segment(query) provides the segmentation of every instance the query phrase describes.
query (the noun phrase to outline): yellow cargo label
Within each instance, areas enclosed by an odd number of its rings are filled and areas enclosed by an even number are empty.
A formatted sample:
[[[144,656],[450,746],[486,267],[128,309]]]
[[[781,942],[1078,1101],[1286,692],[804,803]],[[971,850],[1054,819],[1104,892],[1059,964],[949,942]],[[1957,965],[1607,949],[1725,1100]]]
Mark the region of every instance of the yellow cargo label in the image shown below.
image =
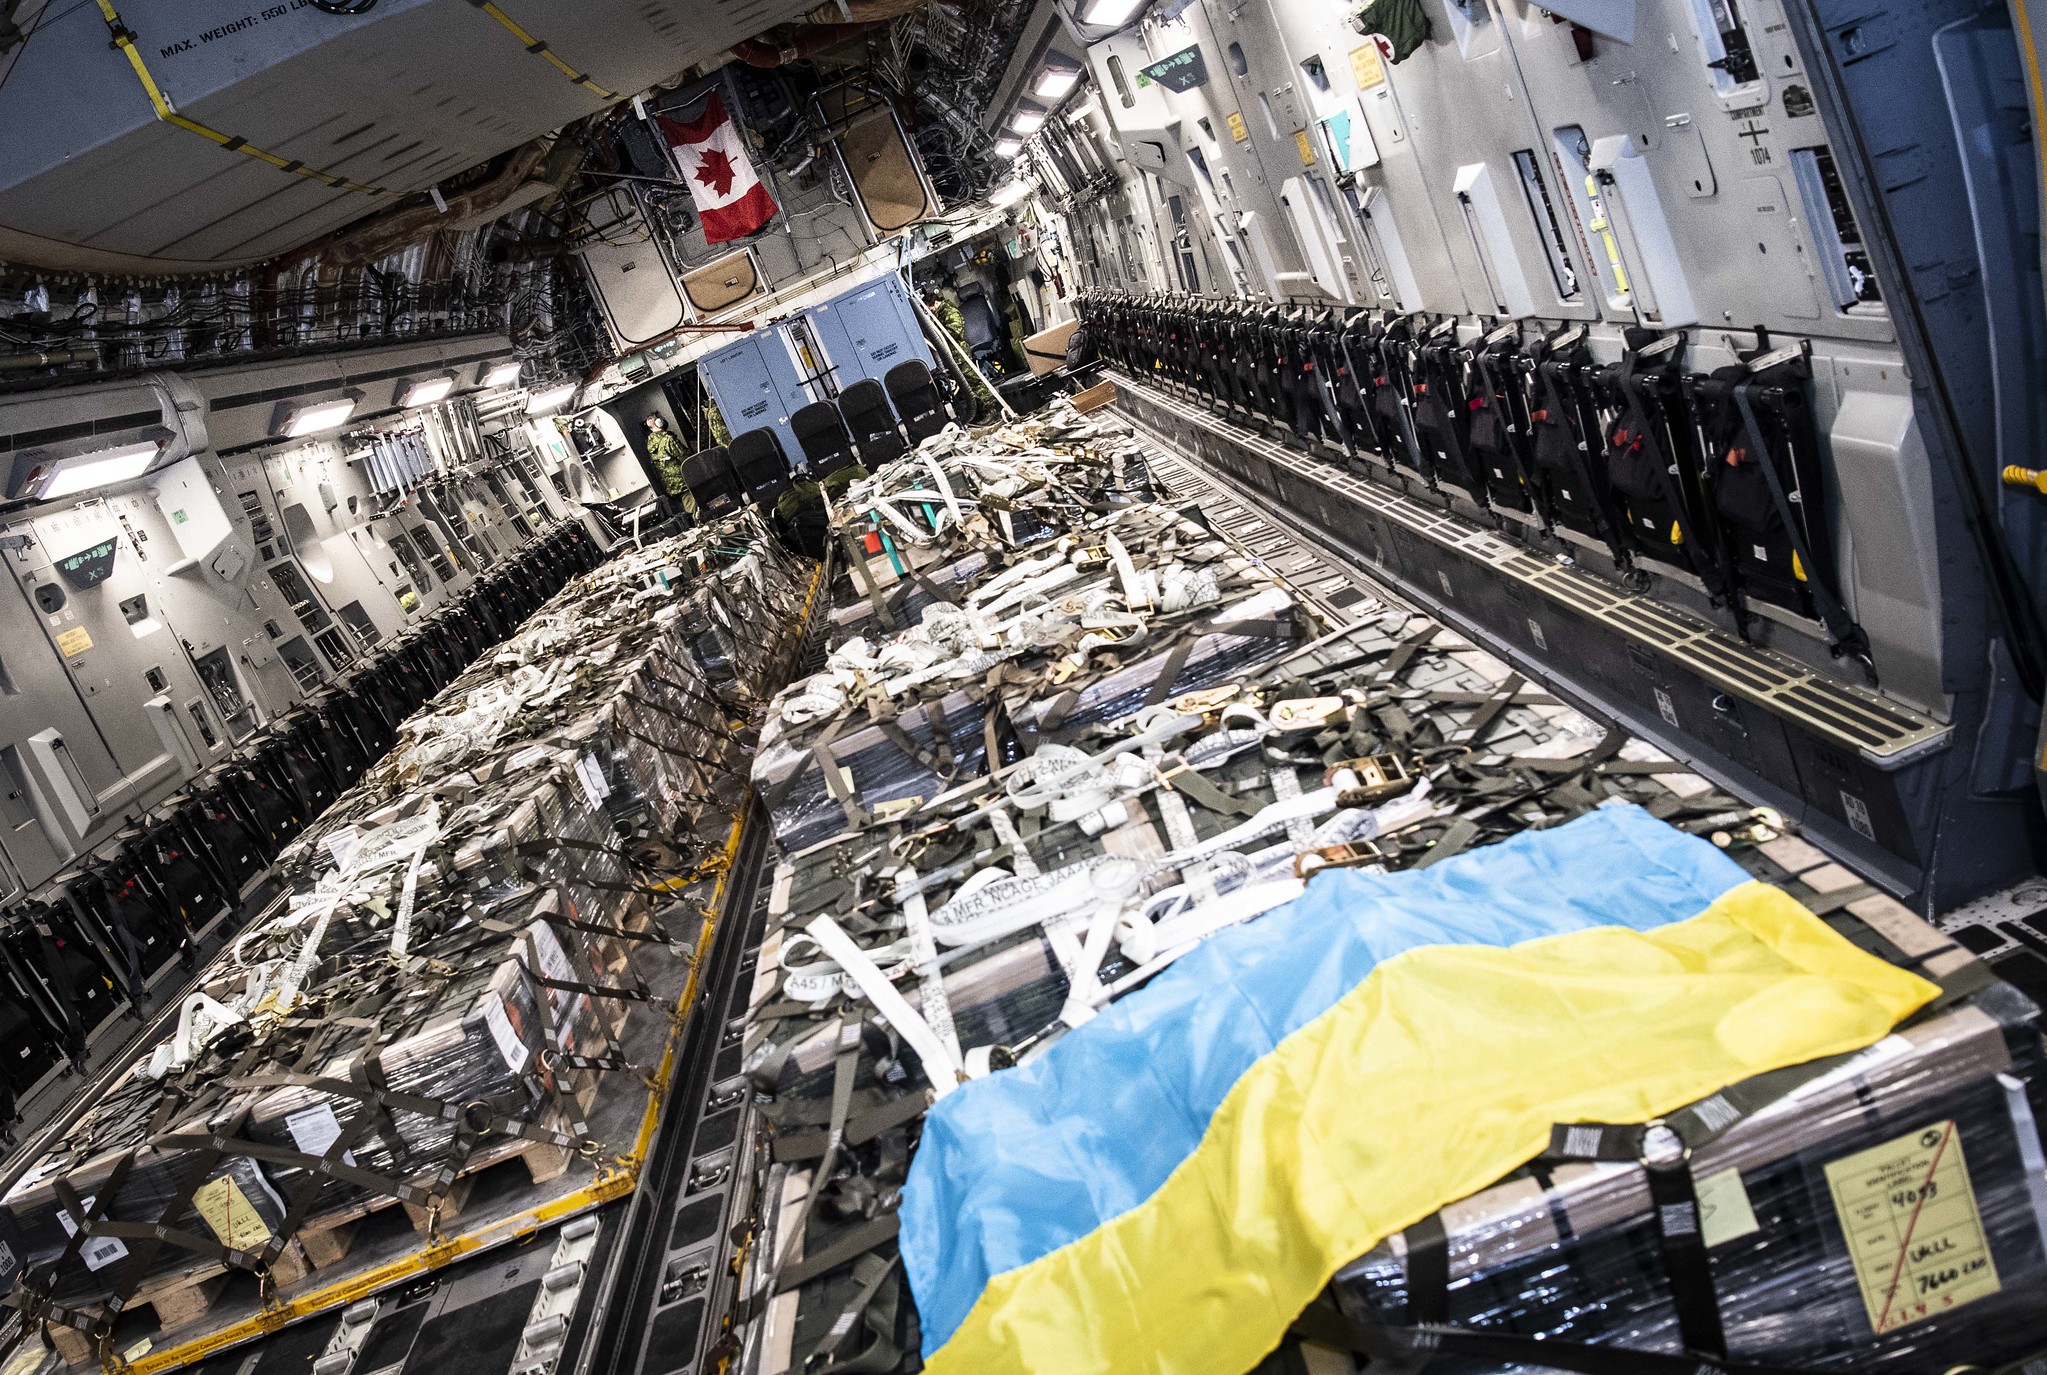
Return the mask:
[[[1248,129],[1240,112],[1232,112],[1227,117],[1226,122],[1233,139],[1239,143],[1248,140]]]
[[[1738,1169],[1730,1168],[1697,1179],[1696,1192],[1699,1206],[1701,1239],[1709,1248],[1756,1233],[1760,1227]]]
[[[1348,56],[1356,83],[1361,90],[1367,90],[1383,84],[1387,79],[1381,54],[1375,42],[1368,42],[1361,47],[1351,50]]]
[[[1316,160],[1311,140],[1306,130],[1298,130],[1294,135],[1303,165],[1312,166]]]
[[[231,1176],[223,1176],[207,1183],[193,1194],[193,1206],[223,1245],[233,1250],[251,1251],[261,1248],[270,1240],[271,1233],[257,1210]]]
[[[1873,1331],[1883,1334],[2000,1292],[2001,1286],[1986,1240],[1955,1122],[1948,1119],[1831,1163],[1824,1168]]]
[[[56,640],[57,646],[66,657],[74,657],[84,653],[93,647],[93,642],[85,626],[76,626],[57,635]]]

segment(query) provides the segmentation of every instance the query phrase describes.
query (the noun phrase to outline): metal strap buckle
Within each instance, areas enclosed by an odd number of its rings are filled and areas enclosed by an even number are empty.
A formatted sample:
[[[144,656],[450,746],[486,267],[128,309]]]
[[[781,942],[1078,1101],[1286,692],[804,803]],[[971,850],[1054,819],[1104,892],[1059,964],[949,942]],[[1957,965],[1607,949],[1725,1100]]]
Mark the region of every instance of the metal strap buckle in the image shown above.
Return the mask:
[[[1785,820],[1777,810],[1769,807],[1758,807],[1750,810],[1736,824],[1715,830],[1710,834],[1710,840],[1717,848],[1728,849],[1737,841],[1758,845],[1777,839],[1786,829]]]
[[[1167,704],[1171,710],[1183,715],[1213,717],[1237,698],[1239,689],[1235,684],[1230,684],[1191,691],[1174,698]]]
[[[1305,851],[1296,856],[1292,870],[1297,878],[1306,879],[1325,869],[1359,867],[1386,862],[1389,857],[1375,842],[1367,840],[1322,847]]]
[[[1293,732],[1325,729],[1347,706],[1345,699],[1339,696],[1283,700],[1274,705],[1268,716],[1269,723],[1278,731]]]
[[[1397,753],[1389,752],[1339,761],[1325,771],[1325,783],[1334,784],[1339,773],[1347,770],[1359,778],[1359,786],[1343,791],[1338,798],[1340,807],[1359,806],[1404,792],[1412,785],[1414,780],[1406,759]]]

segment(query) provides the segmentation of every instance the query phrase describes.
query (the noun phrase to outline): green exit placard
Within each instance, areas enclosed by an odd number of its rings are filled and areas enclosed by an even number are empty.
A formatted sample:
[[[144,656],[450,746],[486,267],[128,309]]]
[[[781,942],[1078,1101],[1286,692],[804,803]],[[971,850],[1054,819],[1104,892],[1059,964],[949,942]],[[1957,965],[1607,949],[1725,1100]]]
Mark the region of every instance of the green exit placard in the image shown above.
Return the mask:
[[[1206,84],[1208,75],[1202,53],[1198,46],[1192,46],[1140,69],[1140,76],[1178,93],[1183,93]]]

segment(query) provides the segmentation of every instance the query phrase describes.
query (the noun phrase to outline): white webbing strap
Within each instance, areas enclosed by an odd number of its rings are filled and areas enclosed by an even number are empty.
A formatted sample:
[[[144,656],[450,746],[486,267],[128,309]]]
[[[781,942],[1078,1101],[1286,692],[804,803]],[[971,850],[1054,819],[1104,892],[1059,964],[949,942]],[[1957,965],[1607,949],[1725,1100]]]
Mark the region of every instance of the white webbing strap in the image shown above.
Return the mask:
[[[927,905],[913,868],[904,865],[897,874],[898,891],[905,894],[901,904],[910,956],[919,978],[921,1014],[945,1049],[954,1064],[963,1063],[957,1032],[939,967],[935,942],[931,932]]]
[[[955,527],[963,524],[965,518],[962,508],[942,467],[936,458],[926,456],[923,461],[934,480],[935,485],[942,495],[952,521]]]
[[[390,952],[395,959],[403,960],[407,954],[412,923],[416,905],[418,878],[426,847],[422,845],[411,857],[403,877],[399,906],[394,921]]]
[[[1261,915],[1301,896],[1306,886],[1303,880],[1288,878],[1241,888],[1158,924],[1138,940],[1121,941],[1124,954],[1134,957],[1147,944],[1167,948],[1111,984],[1094,988],[1089,1001],[1098,1008],[1161,972],[1217,931]]]
[[[1284,803],[1299,798],[1302,794],[1298,778],[1292,766],[1284,766],[1272,770],[1270,780],[1276,802]],[[1298,816],[1286,822],[1286,833],[1291,844],[1297,849],[1306,848],[1314,830],[1311,820],[1304,816]]]
[[[942,1097],[954,1090],[962,1077],[963,1064],[938,1037],[921,1015],[901,996],[881,971],[829,915],[821,915],[808,922],[804,929],[846,974],[850,975],[876,1011],[917,1054],[924,1065],[935,1096]]]

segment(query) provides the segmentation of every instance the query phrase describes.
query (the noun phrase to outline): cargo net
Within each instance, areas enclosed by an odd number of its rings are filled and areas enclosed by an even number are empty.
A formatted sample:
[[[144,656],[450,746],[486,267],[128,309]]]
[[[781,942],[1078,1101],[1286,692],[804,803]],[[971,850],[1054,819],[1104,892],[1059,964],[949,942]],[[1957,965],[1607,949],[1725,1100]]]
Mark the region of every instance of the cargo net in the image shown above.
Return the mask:
[[[1370,1355],[1372,1370],[1536,1371],[1534,1355],[1459,1347],[1455,1330],[1615,1345],[1613,1375],[1659,1374],[1651,1354],[1701,1350],[1701,1304],[1717,1317],[1722,1351],[1785,1368],[1943,1370],[1960,1360],[2006,1359],[2047,1341],[2047,1313],[2037,1301],[2047,1203],[2032,1107],[2042,1087],[2035,1011],[1904,909],[1789,834],[1784,818],[1729,795],[1620,729],[1599,726],[1438,622],[1367,598],[1337,612],[1316,603],[1158,484],[1129,431],[1060,403],[1032,418],[970,435],[948,433],[835,501],[833,537],[845,553],[822,667],[774,700],[753,773],[784,849],[744,1060],[769,1159],[733,1320],[739,1331],[793,1333],[776,1369],[919,1370],[920,1321],[898,1252],[896,1215],[930,1104],[957,1086],[1032,1060],[1216,935],[1289,903],[1326,869],[1419,870],[1502,840],[1626,803],[1712,842],[1869,951],[1942,979],[1942,999],[1870,1054],[1730,1091],[1683,1124],[1716,1249],[1703,1297],[1685,1259],[1672,1271],[1639,1132],[1536,1164],[1357,1260],[1288,1336]],[[1966,1264],[1999,1267],[2002,1297],[1956,1310],[1902,1281],[1872,1309],[1864,1244],[1824,1225],[1841,1194],[1933,1162],[1920,1143],[1942,1133],[1973,1174],[1982,1229]],[[1670,1375],[1722,1369],[1710,1356],[1675,1358]],[[1064,1138],[1044,1148],[1066,1162],[1092,1145]]]
[[[205,971],[167,1039],[150,1049],[5,1196],[0,1241],[23,1264],[8,1301],[27,1315],[103,1339],[123,1309],[171,1286],[241,1269],[270,1284],[305,1273],[299,1238],[398,1202],[432,1217],[467,1173],[535,1146],[595,1160],[621,1148],[592,1138],[585,1118],[601,1074],[645,1075],[622,1051],[627,1018],[654,1000],[634,961],[635,950],[694,936],[696,911],[679,890],[714,867],[744,788],[745,749],[766,700],[792,663],[814,566],[790,557],[751,512],[617,557],[573,582],[403,725],[398,745],[281,854],[275,874],[285,892]]]

